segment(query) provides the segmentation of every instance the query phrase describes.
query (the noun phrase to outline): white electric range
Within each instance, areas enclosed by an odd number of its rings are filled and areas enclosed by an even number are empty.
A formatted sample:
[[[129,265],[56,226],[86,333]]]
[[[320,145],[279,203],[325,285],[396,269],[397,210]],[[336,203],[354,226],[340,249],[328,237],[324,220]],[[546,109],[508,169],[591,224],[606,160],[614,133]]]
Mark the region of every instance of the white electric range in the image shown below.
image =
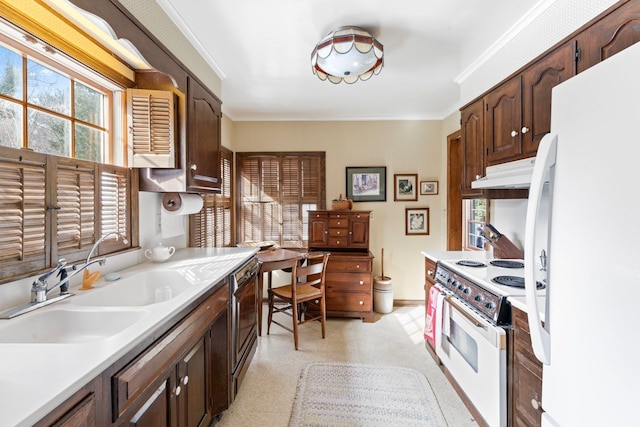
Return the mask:
[[[507,329],[511,323],[511,307],[506,298],[524,294],[524,264],[522,260],[507,260],[471,259],[442,260],[437,262],[434,280],[442,291],[438,300],[436,327],[435,350],[441,362],[467,398],[488,425],[502,427],[507,425]],[[544,293],[544,280],[540,271],[539,292]]]

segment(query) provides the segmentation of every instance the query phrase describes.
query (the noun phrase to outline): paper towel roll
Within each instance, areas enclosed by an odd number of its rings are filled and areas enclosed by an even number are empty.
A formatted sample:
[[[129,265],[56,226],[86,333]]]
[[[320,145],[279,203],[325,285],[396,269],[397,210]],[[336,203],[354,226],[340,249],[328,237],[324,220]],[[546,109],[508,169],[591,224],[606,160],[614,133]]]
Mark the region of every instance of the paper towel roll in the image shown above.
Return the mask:
[[[177,193],[165,193],[162,202],[162,208],[168,215],[187,215],[199,212],[203,206],[203,199],[199,194],[185,193]]]
[[[185,224],[186,220],[184,216],[198,212],[202,209],[203,203],[203,199],[199,194],[183,193],[177,193],[167,193],[163,196],[161,212],[161,233],[163,238],[168,238],[187,234]]]

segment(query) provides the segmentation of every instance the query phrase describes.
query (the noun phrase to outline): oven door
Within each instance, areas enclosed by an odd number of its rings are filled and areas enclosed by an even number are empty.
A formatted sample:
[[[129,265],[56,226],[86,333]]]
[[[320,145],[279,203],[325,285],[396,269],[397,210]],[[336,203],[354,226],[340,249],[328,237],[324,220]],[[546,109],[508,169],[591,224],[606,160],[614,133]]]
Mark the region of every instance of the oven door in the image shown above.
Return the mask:
[[[436,345],[436,354],[440,357],[441,362],[488,425],[493,426],[507,426],[506,347],[506,331],[502,328],[493,325],[465,306],[452,295],[444,297],[441,314],[438,318]]]

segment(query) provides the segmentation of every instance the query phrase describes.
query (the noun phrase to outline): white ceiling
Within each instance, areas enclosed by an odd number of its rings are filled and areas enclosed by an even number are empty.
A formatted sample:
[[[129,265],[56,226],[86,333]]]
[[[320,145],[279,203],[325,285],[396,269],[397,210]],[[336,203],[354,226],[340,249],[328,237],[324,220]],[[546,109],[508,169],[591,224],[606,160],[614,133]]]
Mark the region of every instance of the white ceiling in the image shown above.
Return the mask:
[[[442,119],[460,107],[459,86],[454,80],[488,52],[506,34],[514,32],[524,16],[548,0],[234,0],[156,0],[217,72],[222,81],[223,112],[234,121],[257,120],[346,120],[397,119]],[[379,75],[351,85],[320,80],[311,72],[310,55],[316,43],[332,29],[346,25],[355,25],[365,28],[385,46],[384,67]]]

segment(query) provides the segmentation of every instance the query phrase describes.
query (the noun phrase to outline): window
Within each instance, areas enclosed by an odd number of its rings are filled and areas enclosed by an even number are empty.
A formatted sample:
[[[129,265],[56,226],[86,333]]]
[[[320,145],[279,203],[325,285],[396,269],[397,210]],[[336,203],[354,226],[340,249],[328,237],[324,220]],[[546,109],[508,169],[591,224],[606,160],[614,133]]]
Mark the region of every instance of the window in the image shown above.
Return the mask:
[[[488,220],[488,215],[489,201],[486,199],[469,199],[463,201],[463,221],[464,227],[463,248],[467,250],[486,250],[486,242],[481,233]]]
[[[112,100],[112,92],[95,84],[38,53],[27,48],[20,48],[27,53],[18,52],[7,44],[0,44],[0,145],[15,148],[28,148],[37,152],[100,162],[110,162],[112,155],[110,148],[109,116]]]
[[[305,247],[308,240],[308,210],[324,209],[325,201],[325,152],[305,152],[303,153],[237,153],[237,175],[239,206],[237,235],[239,242],[250,242],[273,241],[283,247]]]
[[[224,247],[233,246],[233,226],[232,222],[233,214],[232,185],[233,167],[233,152],[223,147],[221,148],[221,194],[203,194],[203,209],[198,213],[190,216],[190,227],[191,231],[190,242],[190,246],[195,247]]]
[[[126,246],[122,239],[108,239],[100,245],[96,254],[106,254],[137,246],[138,239],[131,218],[137,215],[137,175],[125,167],[106,164],[122,157],[123,147],[113,147],[114,132],[119,140],[125,128],[111,129],[112,117],[121,115],[121,103],[113,103],[113,98],[122,97],[122,89],[60,52],[55,52],[29,36],[22,38],[0,34],[0,281],[5,282],[50,268],[62,257],[71,263],[83,260],[100,237],[113,231],[127,237]],[[45,55],[31,46],[45,46]]]

